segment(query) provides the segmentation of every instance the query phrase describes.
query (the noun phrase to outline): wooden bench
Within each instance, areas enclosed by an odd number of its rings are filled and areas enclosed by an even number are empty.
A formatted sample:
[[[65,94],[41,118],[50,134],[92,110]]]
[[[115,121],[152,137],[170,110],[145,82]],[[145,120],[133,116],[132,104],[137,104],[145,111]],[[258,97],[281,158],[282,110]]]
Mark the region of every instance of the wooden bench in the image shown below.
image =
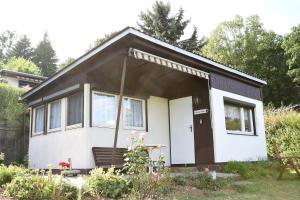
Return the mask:
[[[281,165],[281,169],[280,173],[278,177],[278,180],[281,179],[282,176],[285,170],[288,169],[295,170],[298,177],[299,179],[300,177],[300,155],[286,156],[285,157],[281,156],[281,151],[280,153],[279,147],[277,143],[276,139],[272,138],[273,148],[274,146],[275,155],[276,159],[280,161]]]
[[[106,168],[110,168],[112,165],[116,167],[117,168],[122,168],[124,163],[125,163],[124,158],[124,154],[128,152],[129,151],[125,148],[116,148],[114,154],[114,159],[113,156],[113,148],[107,147],[92,147],[92,151],[94,156],[95,164],[98,167]]]

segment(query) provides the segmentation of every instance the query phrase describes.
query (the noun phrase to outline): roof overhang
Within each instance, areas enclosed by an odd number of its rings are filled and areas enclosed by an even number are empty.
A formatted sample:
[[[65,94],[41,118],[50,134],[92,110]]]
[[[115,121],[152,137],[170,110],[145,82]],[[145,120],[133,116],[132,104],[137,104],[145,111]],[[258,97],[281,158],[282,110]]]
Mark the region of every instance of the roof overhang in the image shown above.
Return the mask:
[[[242,72],[209,59],[174,46],[167,43],[154,38],[150,36],[136,30],[132,28],[128,27],[120,32],[110,39],[101,45],[95,48],[88,52],[60,71],[56,73],[40,84],[31,90],[24,94],[21,98],[23,100],[27,98],[35,93],[66,73],[77,67],[79,65],[90,58],[99,53],[116,42],[127,36],[131,34],[137,37],[139,37],[145,40],[178,53],[186,56],[206,63],[233,74],[253,81],[263,85],[267,84],[266,81],[254,77]]]

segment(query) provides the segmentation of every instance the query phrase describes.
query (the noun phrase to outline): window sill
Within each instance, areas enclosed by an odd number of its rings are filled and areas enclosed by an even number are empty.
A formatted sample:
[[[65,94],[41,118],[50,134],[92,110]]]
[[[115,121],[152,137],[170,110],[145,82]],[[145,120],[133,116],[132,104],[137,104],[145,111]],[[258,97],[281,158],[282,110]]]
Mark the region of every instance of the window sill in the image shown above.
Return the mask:
[[[141,131],[146,131],[146,128],[144,127],[123,127],[123,130],[128,130]]]
[[[248,136],[259,136],[253,133],[243,133],[239,132],[241,133],[236,132],[238,133],[232,132],[225,132],[230,135],[235,135]]]
[[[93,125],[90,127],[100,128],[104,128],[115,129],[116,128],[115,124],[114,126],[104,125]]]
[[[37,133],[32,134],[31,138],[32,137],[34,137],[44,135],[44,133],[42,132]]]
[[[60,128],[58,129],[48,129],[48,132],[47,133],[51,134],[52,133],[61,132],[63,130]]]

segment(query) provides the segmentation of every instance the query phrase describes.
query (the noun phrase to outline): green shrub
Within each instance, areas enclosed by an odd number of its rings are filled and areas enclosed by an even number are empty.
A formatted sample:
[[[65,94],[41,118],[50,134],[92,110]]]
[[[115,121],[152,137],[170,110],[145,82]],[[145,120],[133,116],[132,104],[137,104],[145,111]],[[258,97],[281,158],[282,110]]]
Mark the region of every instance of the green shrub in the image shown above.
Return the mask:
[[[265,111],[265,122],[266,134],[268,154],[269,156],[274,157],[275,153],[274,150],[274,146],[272,142],[272,138],[276,138],[279,148],[279,149],[283,156],[295,155],[299,155],[300,153],[300,114],[286,107],[278,108],[280,109],[275,109],[269,106]]]
[[[50,182],[44,178],[40,176],[36,175],[29,175],[25,176],[18,176],[13,179],[11,183],[10,183],[6,186],[4,191],[4,195],[16,198],[20,200],[34,200],[51,199],[52,191],[54,190],[54,186],[53,182]]]
[[[217,190],[221,189],[225,187],[231,183],[231,179],[225,178],[218,178],[215,180],[213,180],[211,176],[206,174],[201,174],[197,176],[195,180],[195,185],[198,189],[213,190]]]
[[[25,92],[25,90],[17,88],[15,88],[11,86],[6,83],[0,83],[0,100],[1,98],[0,105],[0,109],[1,113],[0,118],[0,123],[4,120],[8,120],[8,125],[16,125],[19,123],[20,115],[27,110],[25,105],[19,102],[18,97]]]
[[[13,179],[16,176],[28,173],[29,171],[27,169],[16,166],[11,165],[7,167],[8,166],[0,165],[0,187],[7,183],[10,183]]]
[[[43,200],[47,199],[56,200],[76,200],[78,197],[78,189],[74,186],[71,185],[65,181],[61,180],[57,182],[53,179],[50,179],[42,176],[30,174],[28,174],[21,176],[17,176],[9,183],[5,186],[4,195],[15,198],[19,200]]]
[[[250,178],[251,176],[251,171],[248,163],[235,161],[233,161],[226,163],[224,166],[224,172],[227,173],[231,173],[238,174],[243,178]]]
[[[90,176],[87,178],[83,187],[84,193],[84,195],[87,195],[98,198],[116,198],[120,197],[125,194],[129,192],[128,181],[118,172],[114,172],[114,168],[110,168],[106,173],[102,168],[96,168],[90,172]]]

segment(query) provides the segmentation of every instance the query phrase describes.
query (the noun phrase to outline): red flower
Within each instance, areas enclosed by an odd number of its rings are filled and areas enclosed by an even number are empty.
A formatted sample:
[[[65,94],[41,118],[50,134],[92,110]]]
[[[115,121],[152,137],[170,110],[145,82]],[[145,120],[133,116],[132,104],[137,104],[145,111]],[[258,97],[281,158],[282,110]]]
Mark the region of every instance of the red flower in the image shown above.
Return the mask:
[[[70,166],[71,165],[67,162],[60,162],[59,165],[60,166],[63,168],[69,168]]]

